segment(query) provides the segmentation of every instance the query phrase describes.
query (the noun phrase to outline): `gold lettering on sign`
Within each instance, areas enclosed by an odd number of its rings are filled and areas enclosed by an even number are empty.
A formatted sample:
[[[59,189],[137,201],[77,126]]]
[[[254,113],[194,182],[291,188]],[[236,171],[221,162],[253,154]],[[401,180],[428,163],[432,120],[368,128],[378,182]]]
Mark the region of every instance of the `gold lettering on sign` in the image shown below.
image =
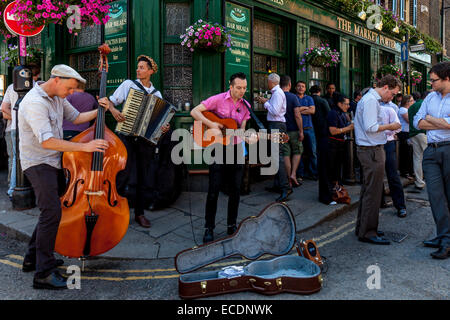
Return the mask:
[[[337,25],[338,29],[348,33],[353,34],[356,36],[378,44],[394,49],[396,48],[396,41],[394,40],[379,34],[364,27],[340,17],[337,17]]]

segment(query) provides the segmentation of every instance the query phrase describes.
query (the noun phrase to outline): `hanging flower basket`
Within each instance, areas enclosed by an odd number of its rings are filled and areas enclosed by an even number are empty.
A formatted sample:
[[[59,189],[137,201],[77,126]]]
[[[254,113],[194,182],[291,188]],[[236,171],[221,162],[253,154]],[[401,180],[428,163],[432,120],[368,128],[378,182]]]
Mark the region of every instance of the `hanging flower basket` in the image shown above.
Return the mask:
[[[329,44],[322,45],[320,47],[314,48],[310,48],[303,53],[299,59],[299,63],[301,71],[305,71],[307,65],[317,67],[323,67],[327,68],[331,67],[335,67],[339,64],[340,60],[340,53],[334,49],[332,50],[329,46]]]
[[[1,17],[0,17],[2,21],[0,23],[0,30],[1,36],[2,34],[4,38],[4,42],[13,36],[10,33],[6,27],[6,26],[3,21],[3,13],[5,9],[12,1],[13,0],[0,0],[0,13]]]
[[[423,76],[422,78],[422,73],[418,71],[414,70],[410,73],[411,84],[414,85],[416,85],[422,82]]]
[[[192,53],[196,50],[204,50],[214,52],[224,52],[231,47],[231,36],[228,30],[223,26],[217,23],[212,23],[199,19],[197,22],[187,28],[185,33],[180,36],[182,46],[186,46]]]
[[[381,66],[377,71],[376,73],[377,75],[377,80],[380,79],[386,75],[392,75],[398,78],[403,81],[403,79],[405,76],[401,71],[401,69],[399,65],[394,64],[391,62],[390,64],[386,64]]]
[[[17,45],[8,45],[6,52],[2,53],[0,57],[1,61],[13,67],[19,64],[19,50]],[[27,46],[27,64],[35,64],[39,66],[41,65],[41,61],[43,56],[42,50],[38,48]]]
[[[13,12],[27,25],[35,28],[44,25],[54,24],[67,25],[70,33],[80,31],[76,28],[77,22],[75,18],[75,13],[79,13],[80,21],[80,28],[84,27],[96,24],[96,25],[105,24],[109,21],[109,12],[110,6],[106,4],[114,0],[72,0],[66,1],[44,0],[37,1],[23,0],[18,0],[18,3]],[[8,1],[0,0],[2,4],[14,1]]]

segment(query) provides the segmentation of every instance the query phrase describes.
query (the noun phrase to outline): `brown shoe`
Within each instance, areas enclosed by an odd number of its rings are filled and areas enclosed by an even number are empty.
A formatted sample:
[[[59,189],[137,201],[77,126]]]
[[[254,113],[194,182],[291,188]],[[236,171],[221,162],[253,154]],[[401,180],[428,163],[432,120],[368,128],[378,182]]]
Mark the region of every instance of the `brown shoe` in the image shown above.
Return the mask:
[[[140,216],[135,216],[135,221],[141,226],[145,228],[150,228],[151,225],[149,220],[146,219],[144,215],[138,215]]]

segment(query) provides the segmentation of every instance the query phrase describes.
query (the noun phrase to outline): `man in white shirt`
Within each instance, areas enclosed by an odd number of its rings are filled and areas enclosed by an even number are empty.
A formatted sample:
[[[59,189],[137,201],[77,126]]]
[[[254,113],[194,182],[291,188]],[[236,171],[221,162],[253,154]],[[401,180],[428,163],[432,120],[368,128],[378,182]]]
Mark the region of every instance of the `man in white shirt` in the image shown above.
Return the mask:
[[[15,161],[16,153],[16,111],[13,109],[18,99],[18,94],[14,91],[13,84],[10,84],[7,89],[3,100],[0,108],[4,119],[7,119],[7,127],[5,131],[5,140],[7,144],[8,162],[8,178],[9,188],[7,192],[11,200],[13,193],[16,186],[16,159]],[[33,80],[33,86],[39,78],[40,74],[40,66],[36,65],[32,65],[31,68]]]
[[[399,92],[402,86],[401,82],[393,76],[387,75],[379,81],[376,88],[368,91],[359,102],[357,106],[354,123],[355,127],[355,135],[357,147],[357,155],[363,171],[363,183],[361,187],[360,203],[358,213],[355,231],[359,241],[375,244],[387,245],[391,243],[386,239],[381,237],[381,232],[378,231],[378,226],[379,210],[381,202],[381,195],[385,165],[385,157],[384,146],[387,141],[385,130],[396,130],[402,127],[399,123],[382,124],[382,118],[380,101],[389,102]]]
[[[280,76],[275,73],[271,73],[268,77],[268,86],[271,91],[271,99],[262,98],[258,98],[259,102],[263,103],[268,112],[267,116],[268,124],[270,130],[277,130],[280,132],[287,133],[286,124],[285,116],[287,104],[285,93],[280,87]],[[281,195],[275,200],[278,202],[283,202],[287,200],[288,196],[292,193],[292,189],[289,187],[289,183],[287,178],[287,174],[284,162],[284,155],[279,148],[279,169],[276,176],[275,185],[273,189],[278,189],[281,191]]]

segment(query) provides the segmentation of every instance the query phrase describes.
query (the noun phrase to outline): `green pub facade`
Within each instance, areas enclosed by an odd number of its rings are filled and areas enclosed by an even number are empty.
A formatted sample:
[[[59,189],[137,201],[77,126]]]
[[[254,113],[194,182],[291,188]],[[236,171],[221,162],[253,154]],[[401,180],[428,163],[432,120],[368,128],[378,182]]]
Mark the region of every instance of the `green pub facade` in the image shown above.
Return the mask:
[[[370,30],[363,21],[342,15],[334,2],[329,0],[232,0],[119,0],[111,3],[110,20],[105,26],[93,26],[82,30],[76,37],[69,34],[66,28],[59,26],[48,26],[37,39],[29,39],[30,44],[40,46],[44,51],[42,79],[47,79],[53,65],[60,63],[69,64],[88,80],[87,90],[95,94],[100,82],[97,75],[98,61],[98,46],[103,42],[108,43],[112,50],[109,59],[108,92],[112,93],[126,78],[136,78],[136,57],[141,54],[152,56],[160,68],[152,78],[153,83],[162,93],[165,99],[177,107],[178,111],[174,121],[174,126],[189,128],[192,122],[188,110],[210,96],[227,90],[229,76],[236,72],[244,72],[248,77],[248,91],[246,96],[262,119],[266,119],[262,105],[253,102],[253,97],[267,92],[267,77],[270,72],[290,75],[293,81],[304,80],[309,88],[312,84],[320,84],[324,93],[326,83],[335,82],[338,91],[350,96],[357,90],[373,85],[375,73],[379,66],[391,62],[400,63],[400,39],[394,39],[374,29]],[[180,35],[197,19],[224,24],[232,33],[232,47],[224,53],[192,52],[180,44]],[[335,68],[309,67],[304,72],[299,69],[299,57],[308,48],[326,44],[341,53],[341,63]],[[431,66],[432,58],[429,54],[410,54],[412,67],[425,75]],[[10,70],[1,65],[0,72],[10,79]],[[423,91],[427,88],[425,80],[415,90]],[[109,124],[114,126],[112,118]]]

